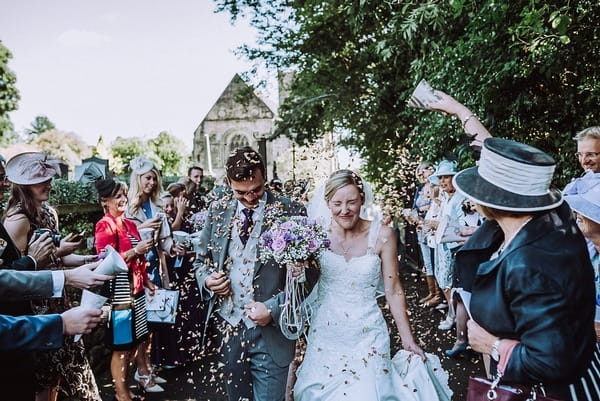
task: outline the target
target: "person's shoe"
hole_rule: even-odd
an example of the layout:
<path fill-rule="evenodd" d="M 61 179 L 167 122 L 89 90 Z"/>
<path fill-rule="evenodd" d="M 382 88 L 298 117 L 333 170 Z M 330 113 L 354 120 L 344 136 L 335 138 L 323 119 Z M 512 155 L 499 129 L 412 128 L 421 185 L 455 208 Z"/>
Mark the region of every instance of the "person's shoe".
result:
<path fill-rule="evenodd" d="M 138 374 L 136 379 L 134 374 L 134 378 L 137 382 L 142 390 L 149 393 L 153 393 L 164 392 L 164 388 L 162 387 L 154 381 L 152 376 L 150 375 L 147 376 Z M 137 374 L 137 369 L 136 372 Z"/>
<path fill-rule="evenodd" d="M 441 302 L 436 306 L 435 307 L 436 310 L 441 310 L 449 308 L 447 302 L 443 301 L 444 302 Z"/>
<path fill-rule="evenodd" d="M 426 276 L 426 280 L 428 287 L 428 294 L 426 297 L 422 298 L 419 300 L 419 304 L 424 304 L 431 300 L 433 298 L 438 294 L 438 287 L 436 282 L 434 276 L 428 275 Z"/>
<path fill-rule="evenodd" d="M 439 325 L 438 324 L 438 329 L 443 330 L 449 330 L 453 328 L 455 323 L 455 321 L 453 317 L 447 317 L 445 320 L 441 321 Z"/>
<path fill-rule="evenodd" d="M 428 295 L 422 298 L 418 301 L 420 305 L 421 304 L 424 304 L 431 300 L 434 296 L 435 298 L 435 294 L 429 293 Z"/>
<path fill-rule="evenodd" d="M 455 344 L 452 349 L 446 350 L 444 350 L 444 354 L 448 357 L 452 358 L 456 358 L 461 357 L 467 354 L 469 349 L 468 343 L 464 343 L 457 345 Z"/>
<path fill-rule="evenodd" d="M 157 375 L 153 372 L 152 375 L 154 379 L 154 382 L 158 384 L 163 384 L 167 383 L 167 380 Z"/>
<path fill-rule="evenodd" d="M 154 380 L 154 383 L 159 384 L 163 384 L 167 383 L 167 380 L 159 376 L 154 373 L 154 369 L 153 371 L 152 369 L 151 374 Z M 140 378 L 145 376 L 140 375 L 138 370 L 136 369 L 135 373 L 134 374 L 134 380 L 138 382 L 140 382 Z"/>
<path fill-rule="evenodd" d="M 428 307 L 435 307 L 439 305 L 442 301 L 442 297 L 438 295 L 433 296 L 431 299 L 424 303 L 423 302 L 423 306 Z"/>

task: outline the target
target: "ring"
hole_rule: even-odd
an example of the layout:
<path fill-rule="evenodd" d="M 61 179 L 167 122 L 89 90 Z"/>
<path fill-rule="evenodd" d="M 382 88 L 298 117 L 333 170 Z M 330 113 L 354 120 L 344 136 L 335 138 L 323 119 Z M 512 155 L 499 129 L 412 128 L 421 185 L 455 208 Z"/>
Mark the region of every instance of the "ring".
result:
<path fill-rule="evenodd" d="M 251 309 L 251 312 L 255 312 L 256 311 L 256 307 L 252 306 L 254 307 L 251 307 L 250 311 Z"/>

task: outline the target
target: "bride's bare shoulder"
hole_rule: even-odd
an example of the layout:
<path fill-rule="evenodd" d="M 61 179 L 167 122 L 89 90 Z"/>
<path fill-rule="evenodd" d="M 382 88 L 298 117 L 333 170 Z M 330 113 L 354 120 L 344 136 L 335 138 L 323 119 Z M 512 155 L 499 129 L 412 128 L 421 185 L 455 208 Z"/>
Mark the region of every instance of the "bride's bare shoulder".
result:
<path fill-rule="evenodd" d="M 386 225 L 382 225 L 380 228 L 377 238 L 378 242 L 385 244 L 389 241 L 395 239 L 395 234 L 394 230 L 390 227 Z"/>

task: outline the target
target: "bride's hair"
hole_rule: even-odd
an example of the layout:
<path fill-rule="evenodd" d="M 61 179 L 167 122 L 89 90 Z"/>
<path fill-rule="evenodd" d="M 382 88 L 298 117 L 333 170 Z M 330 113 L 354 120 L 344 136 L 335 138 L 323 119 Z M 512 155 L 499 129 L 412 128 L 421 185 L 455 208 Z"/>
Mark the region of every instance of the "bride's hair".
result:
<path fill-rule="evenodd" d="M 324 192 L 324 196 L 325 200 L 329 201 L 338 190 L 348 185 L 355 185 L 358 189 L 361 196 L 364 201 L 365 195 L 363 181 L 359 175 L 352 171 L 347 169 L 343 169 L 335 171 L 331 174 L 325 185 Z"/>

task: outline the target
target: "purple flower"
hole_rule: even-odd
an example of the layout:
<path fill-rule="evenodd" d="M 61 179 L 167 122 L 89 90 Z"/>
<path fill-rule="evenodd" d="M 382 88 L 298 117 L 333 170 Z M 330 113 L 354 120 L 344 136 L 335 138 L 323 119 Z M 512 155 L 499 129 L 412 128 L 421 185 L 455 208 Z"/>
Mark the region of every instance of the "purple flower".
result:
<path fill-rule="evenodd" d="M 289 220 L 279 225 L 280 229 L 284 230 L 288 230 L 293 229 L 295 225 L 293 221 Z"/>
<path fill-rule="evenodd" d="M 285 239 L 279 236 L 274 238 L 272 244 L 271 243 L 271 248 L 276 252 L 280 252 L 284 250 L 286 246 L 286 242 Z"/>

